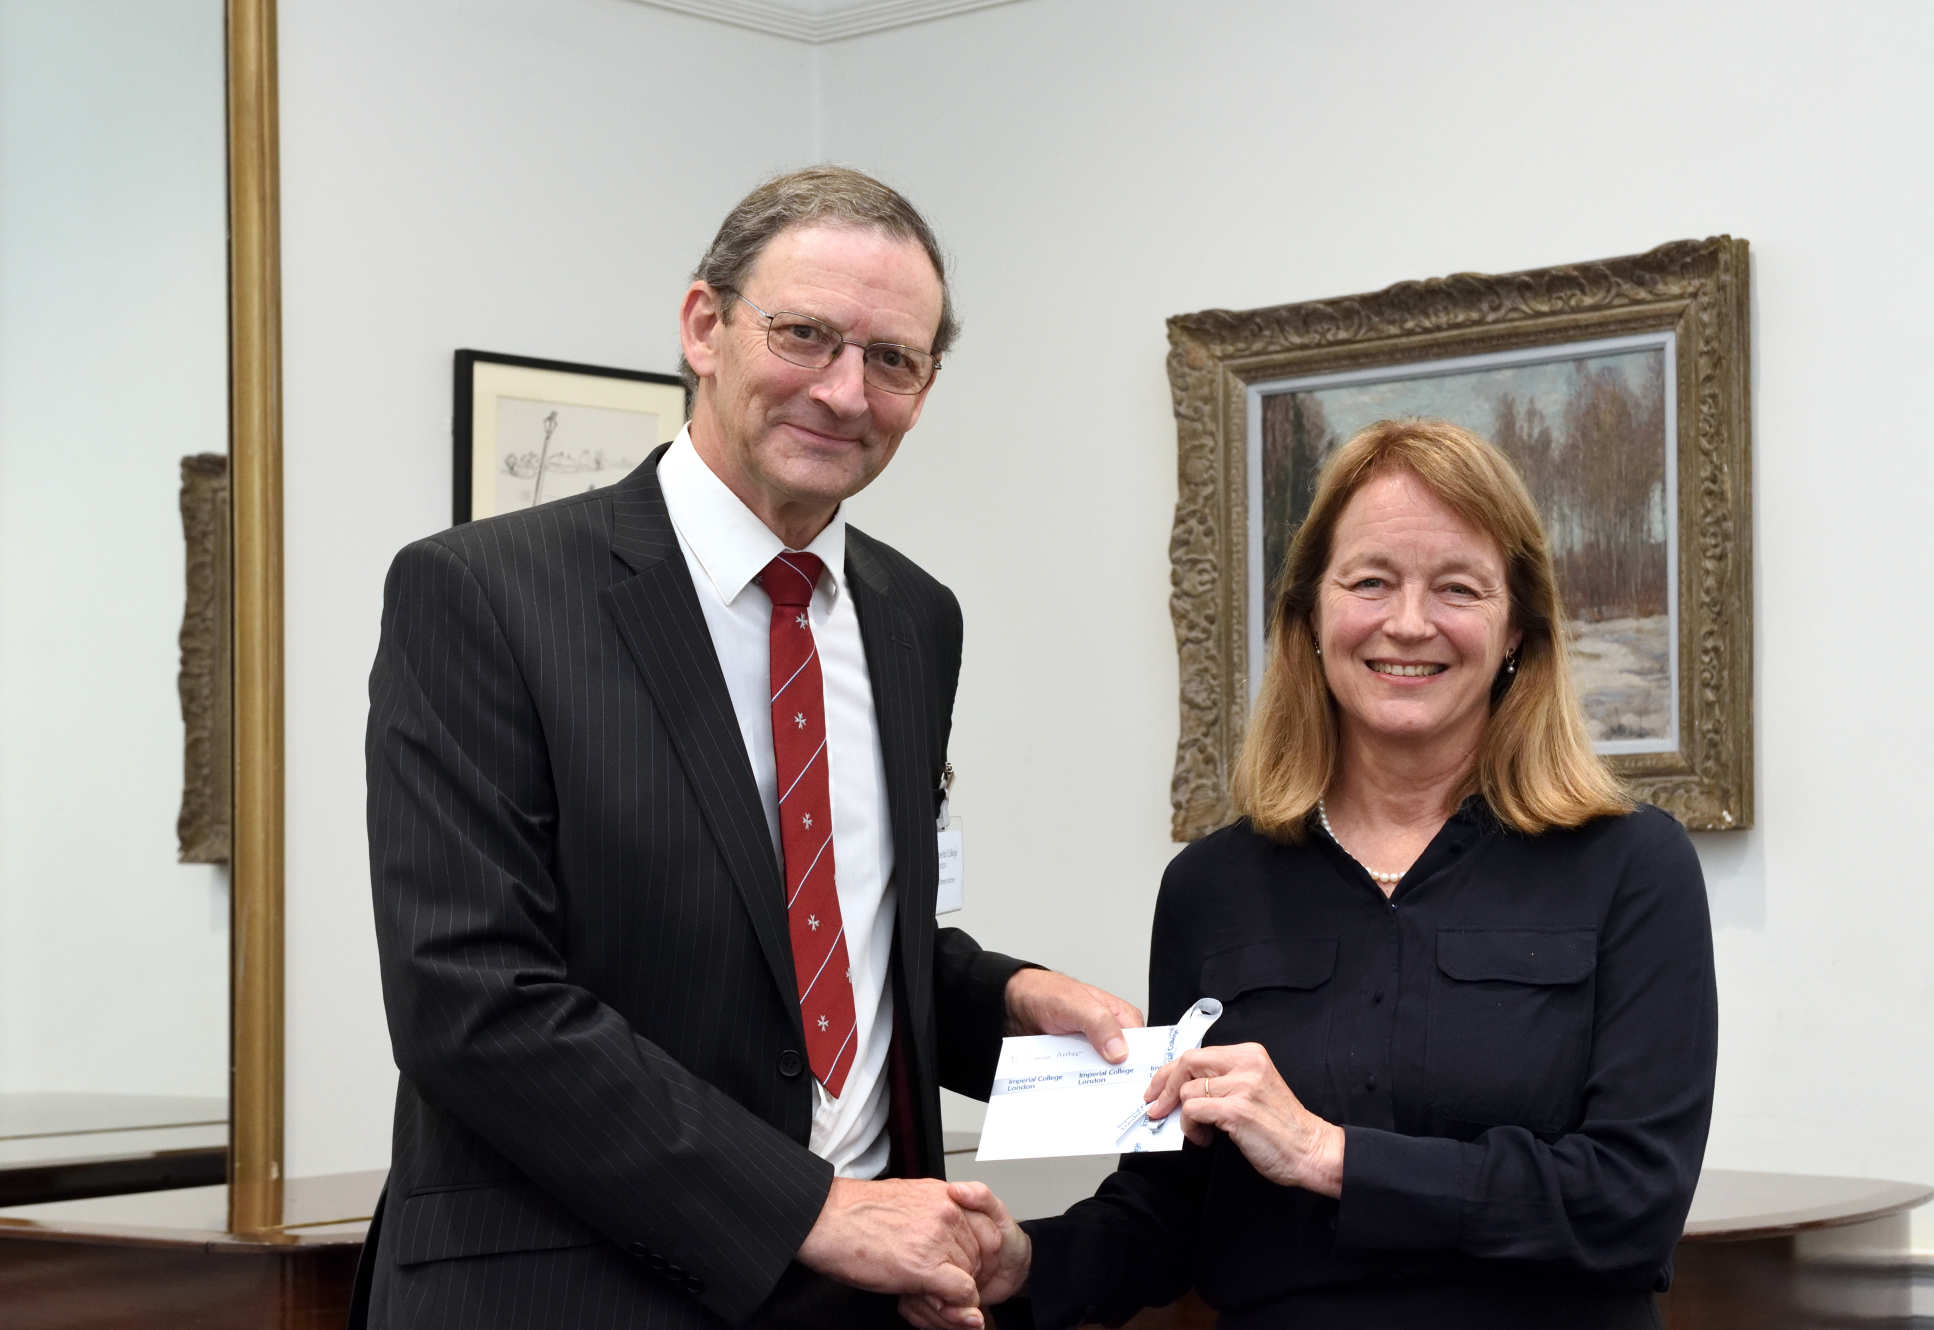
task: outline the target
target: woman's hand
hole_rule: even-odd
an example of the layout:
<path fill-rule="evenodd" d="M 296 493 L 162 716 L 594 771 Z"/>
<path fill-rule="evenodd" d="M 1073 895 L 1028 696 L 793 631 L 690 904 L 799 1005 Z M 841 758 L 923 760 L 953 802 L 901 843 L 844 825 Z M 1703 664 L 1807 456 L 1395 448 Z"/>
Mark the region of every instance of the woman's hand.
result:
<path fill-rule="evenodd" d="M 1278 1185 L 1295 1186 L 1333 1198 L 1340 1195 L 1344 1148 L 1344 1130 L 1309 1112 L 1284 1082 L 1261 1045 L 1250 1043 L 1230 1046 L 1210 1046 L 1190 1051 L 1158 1070 L 1145 1093 L 1149 1118 L 1159 1120 L 1180 1107 L 1183 1134 L 1196 1145 L 1208 1145 L 1214 1128 L 1231 1138 L 1254 1169 Z"/>

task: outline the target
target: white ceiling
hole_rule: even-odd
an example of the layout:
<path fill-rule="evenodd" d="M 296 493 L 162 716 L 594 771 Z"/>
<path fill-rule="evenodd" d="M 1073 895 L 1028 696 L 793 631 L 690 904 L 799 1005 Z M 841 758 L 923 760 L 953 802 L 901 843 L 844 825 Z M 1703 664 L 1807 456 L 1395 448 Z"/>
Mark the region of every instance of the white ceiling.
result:
<path fill-rule="evenodd" d="M 818 44 L 921 23 L 957 13 L 1011 3 L 1019 0 L 634 0 L 640 3 L 813 44 Z"/>

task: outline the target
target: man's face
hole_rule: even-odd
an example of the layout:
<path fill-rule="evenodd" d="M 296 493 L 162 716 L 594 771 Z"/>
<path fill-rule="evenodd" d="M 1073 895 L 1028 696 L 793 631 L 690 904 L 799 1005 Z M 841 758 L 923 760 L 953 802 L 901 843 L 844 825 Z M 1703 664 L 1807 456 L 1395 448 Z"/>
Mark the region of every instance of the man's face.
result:
<path fill-rule="evenodd" d="M 792 547 L 804 546 L 824 526 L 840 503 L 872 481 L 891 460 L 903 436 L 918 419 L 930 383 L 917 395 L 897 395 L 866 384 L 860 347 L 844 346 L 831 366 L 813 370 L 784 361 L 767 348 L 765 319 L 730 293 L 696 282 L 687 293 L 681 323 L 685 353 L 700 381 L 692 421 L 692 440 L 703 458 L 741 500 Z M 941 281 L 924 249 L 915 241 L 895 239 L 877 230 L 809 223 L 783 231 L 768 243 L 737 293 L 769 313 L 791 312 L 817 317 L 855 343 L 889 342 L 929 350 L 943 308 Z"/>

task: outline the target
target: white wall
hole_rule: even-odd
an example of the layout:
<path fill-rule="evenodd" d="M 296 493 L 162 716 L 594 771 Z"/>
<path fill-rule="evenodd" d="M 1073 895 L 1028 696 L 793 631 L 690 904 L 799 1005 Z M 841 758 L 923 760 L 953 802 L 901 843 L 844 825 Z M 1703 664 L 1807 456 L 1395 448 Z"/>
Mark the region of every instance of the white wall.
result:
<path fill-rule="evenodd" d="M 983 938 L 1141 996 L 1149 909 L 1165 861 L 1177 686 L 1167 604 L 1175 445 L 1164 366 L 1166 315 L 1371 290 L 1403 277 L 1559 264 L 1727 230 L 1754 243 L 1759 829 L 1700 838 L 1718 933 L 1724 1033 L 1712 1165 L 1934 1179 L 1927 1137 L 1930 902 L 1915 827 L 1934 698 L 1911 678 L 1934 636 L 1919 614 L 1932 454 L 1897 418 L 1927 364 L 1934 274 L 1920 235 L 1934 198 L 1920 166 L 1934 23 L 1923 5 L 1640 4 L 1606 12 L 1530 3 L 1312 5 L 1036 0 L 811 50 L 610 0 L 331 5 L 285 0 L 282 21 L 288 468 L 290 1081 L 289 1168 L 296 1174 L 381 1164 L 389 1092 L 369 933 L 359 744 L 381 576 L 393 548 L 447 520 L 449 352 L 461 345 L 666 368 L 681 279 L 725 208 L 766 169 L 828 155 L 886 175 L 929 212 L 956 256 L 966 333 L 907 448 L 855 514 L 955 585 L 970 621 L 953 753 L 972 846 L 967 923 Z M 817 131 L 781 88 L 819 86 Z"/>
<path fill-rule="evenodd" d="M 1934 277 L 1925 232 L 1934 204 L 1924 159 L 1934 10 L 1918 3 L 1558 6 L 1541 3 L 1191 4 L 1141 0 L 1037 0 L 917 28 L 826 48 L 827 152 L 892 177 L 935 219 L 956 255 L 966 333 L 907 448 L 860 505 L 860 519 L 952 582 L 968 612 L 967 657 L 953 746 L 973 838 L 970 925 L 982 936 L 1140 994 L 1152 892 L 1165 860 L 1177 678 L 1166 602 L 1176 443 L 1164 367 L 1166 315 L 1345 294 L 1454 270 L 1501 271 L 1632 252 L 1669 239 L 1730 232 L 1753 242 L 1758 829 L 1699 837 L 1717 933 L 1723 1040 L 1711 1165 L 1932 1180 L 1933 916 L 1922 829 L 1934 695 L 1914 678 L 1934 639 L 1924 608 L 1934 457 L 1911 413 L 1930 358 Z M 1934 1252 L 1934 1215 L 1921 1214 L 1916 1245 Z"/>
<path fill-rule="evenodd" d="M 676 309 L 689 272 L 725 211 L 761 176 L 815 156 L 809 48 L 617 0 L 281 0 L 279 19 L 284 251 L 287 856 L 286 1169 L 295 1176 L 383 1165 L 394 1085 L 375 962 L 364 823 L 362 739 L 384 573 L 398 547 L 450 523 L 452 352 L 469 348 L 671 372 L 677 366 Z"/>
<path fill-rule="evenodd" d="M 0 1090 L 227 1095 L 228 898 L 224 869 L 175 864 L 184 739 L 176 683 L 185 584 L 179 457 L 226 450 L 225 138 L 221 7 L 212 0 L 119 0 L 80 6 L 49 0 L 0 0 Z"/>

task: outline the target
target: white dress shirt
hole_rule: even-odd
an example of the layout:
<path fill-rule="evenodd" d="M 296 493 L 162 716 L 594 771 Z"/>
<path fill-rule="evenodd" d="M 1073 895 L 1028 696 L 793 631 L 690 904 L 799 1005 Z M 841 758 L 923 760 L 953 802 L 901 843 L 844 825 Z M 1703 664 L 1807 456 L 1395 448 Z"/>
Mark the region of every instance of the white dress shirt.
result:
<path fill-rule="evenodd" d="M 858 1050 L 839 1099 L 831 1098 L 817 1082 L 810 1147 L 846 1178 L 875 1178 L 885 1169 L 888 1154 L 886 1061 L 894 1022 L 887 980 L 896 904 L 892 890 L 893 846 L 886 801 L 884 764 L 859 622 L 845 575 L 845 522 L 839 512 L 807 548 L 826 565 L 809 607 L 811 627 L 822 665 L 837 894 L 851 966 Z M 754 579 L 785 545 L 706 465 L 685 428 L 660 460 L 657 476 L 723 673 L 766 816 L 776 856 L 784 863 L 777 814 L 778 792 L 771 726 L 769 669 L 771 601 Z"/>

